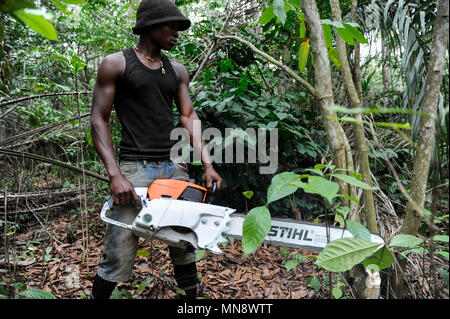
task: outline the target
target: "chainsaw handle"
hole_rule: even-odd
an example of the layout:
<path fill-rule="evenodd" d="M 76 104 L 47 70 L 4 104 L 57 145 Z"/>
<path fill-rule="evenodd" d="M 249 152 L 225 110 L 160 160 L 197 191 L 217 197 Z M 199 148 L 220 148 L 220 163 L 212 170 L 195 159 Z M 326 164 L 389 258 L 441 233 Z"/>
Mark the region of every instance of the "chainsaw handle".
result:
<path fill-rule="evenodd" d="M 114 220 L 106 216 L 106 213 L 113 208 L 114 203 L 113 198 L 111 198 L 107 201 L 106 201 L 100 213 L 100 216 L 103 221 L 110 224 L 116 225 L 116 226 L 131 230 L 132 230 L 132 225 L 131 225 L 121 222 Z"/>
<path fill-rule="evenodd" d="M 217 188 L 217 184 L 214 180 L 212 183 L 212 187 L 211 191 L 208 191 L 206 198 L 205 203 L 212 203 L 212 202 L 214 198 L 214 194 Z"/>

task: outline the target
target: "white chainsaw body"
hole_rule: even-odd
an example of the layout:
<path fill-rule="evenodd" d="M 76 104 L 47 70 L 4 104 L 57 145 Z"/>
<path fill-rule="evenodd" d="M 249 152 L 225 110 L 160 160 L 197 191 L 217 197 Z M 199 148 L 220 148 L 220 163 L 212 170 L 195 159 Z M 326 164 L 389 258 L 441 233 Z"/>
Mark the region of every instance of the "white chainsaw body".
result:
<path fill-rule="evenodd" d="M 147 196 L 147 188 L 134 188 L 141 200 L 142 208 L 131 225 L 107 217 L 107 213 L 112 207 L 112 200 L 106 202 L 103 207 L 100 215 L 103 221 L 130 230 L 138 236 L 146 238 L 158 239 L 170 245 L 186 249 L 190 243 L 195 249 L 207 249 L 214 253 L 219 254 L 223 252 L 218 248 L 217 244 L 226 241 L 222 234 L 229 229 L 227 225 L 231 221 L 230 214 L 236 210 L 231 208 L 208 204 L 168 198 L 161 198 L 149 200 Z M 175 230 L 177 227 L 185 228 L 187 232 Z"/>

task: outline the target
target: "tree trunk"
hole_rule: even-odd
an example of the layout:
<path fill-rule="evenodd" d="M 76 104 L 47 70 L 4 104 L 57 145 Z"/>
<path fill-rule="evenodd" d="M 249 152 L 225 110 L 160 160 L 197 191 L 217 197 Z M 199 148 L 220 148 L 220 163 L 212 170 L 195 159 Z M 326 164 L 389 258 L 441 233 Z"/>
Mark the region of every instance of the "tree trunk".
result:
<path fill-rule="evenodd" d="M 332 119 L 337 117 L 337 113 L 326 108 L 334 104 L 334 98 L 332 88 L 330 64 L 322 27 L 317 8 L 316 2 L 312 0 L 302 0 L 302 10 L 304 14 L 307 28 L 311 42 L 311 51 L 314 57 L 315 88 L 316 92 L 316 96 L 320 104 L 323 121 L 329 144 L 332 153 L 334 165 L 339 168 L 348 168 L 353 169 L 353 159 L 349 155 L 347 138 L 338 120 Z M 341 194 L 346 195 L 351 195 L 351 190 L 348 184 L 339 181 Z M 342 205 L 350 206 L 348 200 L 344 200 Z"/>
<path fill-rule="evenodd" d="M 389 55 L 389 49 L 387 45 L 385 45 L 386 37 L 382 35 L 382 44 L 381 42 L 382 48 L 382 64 L 383 62 L 382 69 L 383 88 L 383 92 L 387 92 L 387 91 L 391 90 L 391 75 L 390 64 L 387 60 L 387 59 Z"/>
<path fill-rule="evenodd" d="M 425 91 L 422 102 L 422 110 L 423 114 L 420 120 L 419 131 L 411 182 L 410 187 L 411 201 L 408 202 L 405 220 L 399 233 L 414 235 L 417 233 L 420 223 L 422 212 L 417 212 L 416 207 L 423 210 L 428 176 L 435 135 L 435 123 L 437 115 L 437 107 L 442 80 L 447 48 L 449 27 L 448 22 L 448 13 L 449 5 L 448 0 L 439 0 L 439 7 L 435 22 L 428 70 L 426 78 Z M 403 281 L 401 277 L 406 265 L 406 259 L 399 260 L 401 268 L 396 279 L 395 293 L 398 298 L 402 297 L 403 289 Z"/>
<path fill-rule="evenodd" d="M 336 45 L 340 60 L 342 64 L 341 71 L 343 77 L 346 90 L 353 108 L 357 108 L 361 107 L 361 103 L 353 78 L 348 60 L 345 42 L 336 31 Z M 355 145 L 357 149 L 362 179 L 365 183 L 371 186 L 372 182 L 369 163 L 367 146 L 361 114 L 355 114 L 356 122 L 352 124 L 356 140 Z M 367 224 L 368 228 L 371 232 L 378 233 L 378 229 L 376 219 L 376 213 L 372 191 L 364 189 L 363 192 L 363 200 Z M 338 0 L 329 0 L 334 21 L 342 22 L 342 16 L 340 6 Z"/>
<path fill-rule="evenodd" d="M 364 98 L 362 94 L 361 74 L 360 59 L 360 46 L 359 42 L 355 40 L 355 49 L 354 47 L 355 53 L 354 57 L 355 71 L 355 83 L 357 92 L 362 103 L 364 106 Z M 357 23 L 357 13 L 356 13 L 358 1 L 356 0 L 352 0 L 352 9 L 351 7 L 352 22 Z"/>

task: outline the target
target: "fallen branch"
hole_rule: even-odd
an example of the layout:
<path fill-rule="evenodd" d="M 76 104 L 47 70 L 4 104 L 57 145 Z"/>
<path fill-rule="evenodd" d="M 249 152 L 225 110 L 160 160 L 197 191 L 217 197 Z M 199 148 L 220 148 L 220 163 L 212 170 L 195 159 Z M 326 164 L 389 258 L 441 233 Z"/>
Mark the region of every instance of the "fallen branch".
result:
<path fill-rule="evenodd" d="M 90 94 L 93 92 L 91 91 L 85 91 L 77 92 L 72 91 L 70 92 L 65 92 L 49 93 L 40 95 L 36 95 L 24 97 L 17 99 L 4 102 L 0 103 L 0 107 L 2 107 L 7 105 L 14 104 L 28 100 L 52 96 L 68 95 L 83 94 Z"/>
<path fill-rule="evenodd" d="M 81 190 L 79 188 L 75 188 L 73 189 L 62 189 L 51 191 L 47 191 L 39 192 L 17 193 L 11 193 L 6 195 L 7 199 L 14 199 L 21 198 L 19 199 L 25 198 L 42 197 L 57 196 L 78 192 Z M 0 201 L 4 200 L 4 196 L 2 193 L 0 196 Z M 94 187 L 92 186 L 85 188 L 87 189 L 91 189 Z"/>
<path fill-rule="evenodd" d="M 23 157 L 29 158 L 48 163 L 57 165 L 79 173 L 83 173 L 82 169 L 76 166 L 71 165 L 64 162 L 49 158 L 35 154 L 23 152 L 0 148 L 0 154 L 4 154 L 12 156 Z M 109 179 L 107 177 L 99 175 L 93 172 L 84 170 L 84 174 L 86 175 L 109 183 Z"/>
<path fill-rule="evenodd" d="M 0 103 L 0 107 L 11 104 L 17 104 L 15 105 L 14 105 L 4 112 L 0 114 L 0 119 L 1 119 L 11 112 L 15 110 L 19 105 L 17 103 L 24 101 L 43 97 L 52 96 L 64 95 L 85 94 L 89 94 L 93 92 L 89 91 L 85 91 L 83 92 L 74 92 L 54 93 L 50 94 L 36 95 L 22 98 L 2 103 Z"/>
<path fill-rule="evenodd" d="M 50 205 L 41 206 L 36 208 L 30 208 L 25 210 L 15 211 L 11 211 L 6 214 L 10 215 L 19 214 L 32 213 L 37 212 L 64 205 L 69 203 L 80 199 L 80 195 L 76 196 L 76 197 L 68 199 L 64 201 L 60 202 Z M 42 224 L 40 225 L 44 227 Z"/>
<path fill-rule="evenodd" d="M 44 130 L 50 129 L 67 124 L 69 122 L 77 120 L 80 118 L 82 118 L 86 117 L 90 115 L 90 113 L 86 113 L 80 116 L 77 116 L 57 122 L 53 123 L 28 131 L 22 133 L 11 137 L 6 139 L 2 141 L 0 141 L 0 147 L 1 147 L 11 142 L 19 140 L 27 136 L 40 132 Z"/>

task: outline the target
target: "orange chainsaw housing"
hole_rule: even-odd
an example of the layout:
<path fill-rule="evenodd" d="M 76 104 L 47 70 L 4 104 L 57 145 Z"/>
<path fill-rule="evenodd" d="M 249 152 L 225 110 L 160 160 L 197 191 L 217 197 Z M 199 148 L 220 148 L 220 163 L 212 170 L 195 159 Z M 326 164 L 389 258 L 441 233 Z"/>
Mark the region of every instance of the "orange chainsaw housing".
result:
<path fill-rule="evenodd" d="M 149 187 L 147 192 L 150 200 L 159 198 L 163 197 L 167 197 L 175 199 L 192 201 L 199 202 L 205 202 L 208 190 L 205 188 L 195 184 L 185 181 L 178 180 L 172 179 L 156 179 Z"/>

